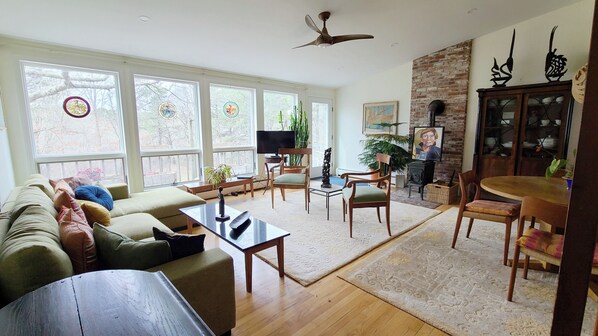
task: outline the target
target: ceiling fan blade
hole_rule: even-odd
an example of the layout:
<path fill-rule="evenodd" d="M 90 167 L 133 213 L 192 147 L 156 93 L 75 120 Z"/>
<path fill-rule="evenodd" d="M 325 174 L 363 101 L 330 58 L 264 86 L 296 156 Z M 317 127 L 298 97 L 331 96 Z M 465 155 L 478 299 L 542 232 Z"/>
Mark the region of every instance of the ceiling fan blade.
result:
<path fill-rule="evenodd" d="M 337 43 L 354 40 L 365 39 L 373 39 L 374 37 L 375 36 L 364 34 L 353 34 L 349 35 L 344 35 L 334 36 L 332 37 L 333 43 Z"/>
<path fill-rule="evenodd" d="M 317 32 L 320 34 L 322 34 L 322 32 L 317 26 L 314 22 L 312 18 L 308 15 L 305 16 L 305 21 L 308 27 Z"/>
<path fill-rule="evenodd" d="M 295 49 L 307 46 L 313 45 L 317 45 L 316 41 L 318 40 L 315 40 L 306 44 L 302 45 L 292 48 L 293 49 Z"/>

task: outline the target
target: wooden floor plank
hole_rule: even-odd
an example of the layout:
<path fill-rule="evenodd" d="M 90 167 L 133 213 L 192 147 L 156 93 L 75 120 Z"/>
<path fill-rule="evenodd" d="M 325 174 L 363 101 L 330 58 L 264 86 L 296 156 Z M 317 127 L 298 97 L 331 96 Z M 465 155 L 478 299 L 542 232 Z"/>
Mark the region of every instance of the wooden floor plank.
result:
<path fill-rule="evenodd" d="M 234 336 L 255 335 L 375 335 L 438 336 L 446 334 L 411 315 L 364 291 L 341 279 L 337 275 L 348 267 L 343 267 L 308 287 L 304 287 L 288 277 L 279 278 L 277 270 L 257 257 L 253 257 L 253 292 L 248 294 L 245 290 L 244 257 L 242 253 L 203 229 L 195 227 L 193 233 L 206 233 L 205 248 L 219 247 L 234 258 L 237 319 L 236 327 L 231 331 Z M 386 243 L 374 252 L 382 252 L 388 247 Z M 256 197 L 266 197 L 261 192 L 255 192 Z M 446 210 L 451 206 L 442 206 L 439 210 Z M 233 201 L 234 197 L 226 196 L 227 201 Z M 357 265 L 356 261 L 349 265 Z M 366 259 L 367 255 L 358 260 Z"/>

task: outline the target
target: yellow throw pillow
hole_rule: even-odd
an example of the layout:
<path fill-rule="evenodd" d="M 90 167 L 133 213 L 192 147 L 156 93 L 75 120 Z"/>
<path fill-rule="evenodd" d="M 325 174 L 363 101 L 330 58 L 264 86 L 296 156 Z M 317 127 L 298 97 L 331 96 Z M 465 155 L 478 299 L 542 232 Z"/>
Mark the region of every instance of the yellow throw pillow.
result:
<path fill-rule="evenodd" d="M 91 201 L 78 200 L 84 213 L 88 223 L 92 223 L 96 222 L 101 224 L 105 226 L 109 226 L 111 217 L 109 212 L 106 208 L 99 204 Z"/>

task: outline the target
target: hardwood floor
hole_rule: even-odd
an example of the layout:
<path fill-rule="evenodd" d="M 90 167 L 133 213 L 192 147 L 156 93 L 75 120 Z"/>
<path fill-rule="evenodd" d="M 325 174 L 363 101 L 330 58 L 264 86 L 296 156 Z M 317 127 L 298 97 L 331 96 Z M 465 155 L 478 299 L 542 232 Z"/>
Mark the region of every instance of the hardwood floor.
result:
<path fill-rule="evenodd" d="M 248 294 L 245 290 L 244 259 L 243 254 L 207 231 L 196 227 L 193 233 L 207 233 L 205 248 L 219 247 L 234 258 L 237 318 L 237 323 L 231 334 L 236 336 L 249 335 L 352 335 L 435 336 L 447 334 L 337 277 L 343 267 L 308 287 L 304 287 L 287 277 L 279 278 L 278 271 L 257 257 L 253 256 L 253 292 Z M 256 192 L 254 197 L 267 197 L 269 193 L 263 196 L 261 192 Z M 451 206 L 441 206 L 439 210 L 445 211 Z M 354 265 L 367 256 L 365 256 L 348 265 Z M 385 244 L 369 254 L 385 248 Z M 241 195 L 237 197 L 251 197 Z"/>

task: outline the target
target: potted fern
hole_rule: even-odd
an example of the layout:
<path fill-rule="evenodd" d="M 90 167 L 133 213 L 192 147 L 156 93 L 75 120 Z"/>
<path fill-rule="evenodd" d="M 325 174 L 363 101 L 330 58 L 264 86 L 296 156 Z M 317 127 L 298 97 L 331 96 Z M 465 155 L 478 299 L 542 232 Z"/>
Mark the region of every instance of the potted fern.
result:
<path fill-rule="evenodd" d="M 373 170 L 377 168 L 376 154 L 381 153 L 386 154 L 391 156 L 390 169 L 392 171 L 399 171 L 404 170 L 408 163 L 411 162 L 411 154 L 402 146 L 410 144 L 410 137 L 407 135 L 396 135 L 388 133 L 390 134 L 377 134 L 367 135 L 365 140 L 360 141 L 364 147 L 363 152 L 358 157 L 360 163 L 367 166 Z M 391 127 L 399 125 L 403 123 L 380 123 L 379 125 L 388 129 Z"/>

